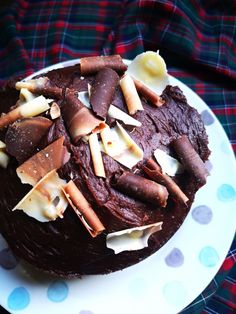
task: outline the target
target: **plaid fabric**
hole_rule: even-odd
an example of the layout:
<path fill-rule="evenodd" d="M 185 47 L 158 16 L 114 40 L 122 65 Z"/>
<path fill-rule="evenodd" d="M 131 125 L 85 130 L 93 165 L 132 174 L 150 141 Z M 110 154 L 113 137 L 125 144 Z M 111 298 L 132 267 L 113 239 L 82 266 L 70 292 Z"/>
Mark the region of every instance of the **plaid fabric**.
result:
<path fill-rule="evenodd" d="M 0 42 L 0 85 L 4 86 L 6 80 L 13 76 L 26 76 L 44 67 L 54 63 L 82 56 L 117 53 L 129 59 L 146 50 L 160 50 L 168 65 L 169 72 L 196 91 L 214 112 L 223 126 L 236 153 L 236 95 L 235 90 L 236 68 L 236 2 L 231 0 L 156 0 L 131 0 L 121 1 L 117 0 L 107 1 L 92 0 L 56 1 L 36 1 L 18 0 L 13 2 L 12 6 L 1 13 L 0 20 L 1 37 Z M 226 259 L 219 272 L 207 288 L 183 313 L 234 313 L 236 309 L 236 242 L 234 241 Z"/>

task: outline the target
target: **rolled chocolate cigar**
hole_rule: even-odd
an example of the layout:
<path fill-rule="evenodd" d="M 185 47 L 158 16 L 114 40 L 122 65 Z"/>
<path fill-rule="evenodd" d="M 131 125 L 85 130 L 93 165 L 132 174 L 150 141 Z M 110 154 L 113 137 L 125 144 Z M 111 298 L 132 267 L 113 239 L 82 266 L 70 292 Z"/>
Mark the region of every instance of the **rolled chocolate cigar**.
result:
<path fill-rule="evenodd" d="M 98 72 L 92 85 L 91 90 L 90 102 L 92 107 L 92 109 L 96 116 L 100 118 L 105 119 L 107 115 L 108 110 L 110 106 L 117 86 L 119 81 L 119 77 L 117 73 L 113 70 L 109 68 L 104 68 Z"/>
<path fill-rule="evenodd" d="M 65 120 L 71 136 L 74 142 L 77 143 L 80 138 L 90 133 L 95 128 L 99 126 L 103 122 L 95 117 L 89 109 L 83 105 L 83 104 L 78 98 L 77 91 L 73 90 L 67 88 L 65 92 L 65 101 L 62 108 L 63 115 Z"/>
<path fill-rule="evenodd" d="M 176 202 L 178 202 L 186 206 L 189 199 L 188 198 L 183 192 L 173 179 L 166 174 L 161 172 L 161 169 L 159 165 L 151 159 L 149 159 L 146 164 L 143 168 L 144 171 L 152 180 L 165 186 L 170 194 Z"/>
<path fill-rule="evenodd" d="M 81 192 L 72 180 L 70 180 L 65 186 L 63 189 L 67 198 L 67 199 L 77 215 L 88 231 L 93 237 L 95 237 L 105 230 L 105 228 L 100 220 L 94 211 L 89 203 Z"/>
<path fill-rule="evenodd" d="M 167 188 L 162 185 L 158 184 L 155 182 L 134 174 L 127 171 L 125 171 L 121 174 L 115 174 L 111 183 L 114 188 L 134 198 L 136 198 L 144 202 L 148 202 L 161 207 L 165 207 L 167 203 L 168 193 Z"/>
<path fill-rule="evenodd" d="M 103 56 L 85 57 L 80 59 L 80 65 L 81 75 L 86 75 L 93 74 L 106 67 L 110 68 L 114 70 L 119 73 L 123 73 L 127 70 L 127 66 L 124 64 L 122 59 L 120 55 L 113 55 L 109 56 Z"/>
<path fill-rule="evenodd" d="M 193 147 L 188 138 L 186 135 L 182 135 L 181 137 L 171 142 L 171 146 L 173 147 L 177 154 L 181 162 L 189 172 L 195 176 L 198 182 L 201 186 L 205 184 L 206 182 L 206 178 L 209 174 L 202 160 L 198 154 Z"/>

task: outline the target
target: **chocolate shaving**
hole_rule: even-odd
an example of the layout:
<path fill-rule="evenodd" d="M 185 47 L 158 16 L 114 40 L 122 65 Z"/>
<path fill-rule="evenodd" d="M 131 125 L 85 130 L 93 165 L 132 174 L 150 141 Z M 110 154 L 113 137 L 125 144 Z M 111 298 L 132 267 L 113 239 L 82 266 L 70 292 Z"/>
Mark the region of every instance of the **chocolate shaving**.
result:
<path fill-rule="evenodd" d="M 93 112 L 100 118 L 105 119 L 107 115 L 108 110 L 110 106 L 117 86 L 119 81 L 119 77 L 117 73 L 113 70 L 109 68 L 104 68 L 98 72 L 92 85 L 91 90 L 90 101 L 92 108 Z"/>
<path fill-rule="evenodd" d="M 161 172 L 161 167 L 155 162 L 151 159 L 149 159 L 146 164 L 146 166 L 143 166 L 143 169 L 148 176 L 153 180 L 165 186 L 170 194 L 176 202 L 178 202 L 186 206 L 189 199 L 188 198 L 183 192 L 173 179 L 166 174 Z"/>
<path fill-rule="evenodd" d="M 154 105 L 158 107 L 161 107 L 165 102 L 162 98 L 153 91 L 140 81 L 136 80 L 133 76 L 132 78 L 133 80 L 136 88 L 139 94 L 140 93 L 142 95 Z"/>
<path fill-rule="evenodd" d="M 22 88 L 26 88 L 31 92 L 35 94 L 38 94 L 58 99 L 62 98 L 62 88 L 60 88 L 47 77 L 41 77 L 39 78 L 38 78 L 26 81 L 21 81 L 16 83 L 16 89 L 19 90 Z"/>
<path fill-rule="evenodd" d="M 70 156 L 65 146 L 63 146 L 64 140 L 64 136 L 62 136 L 39 152 L 26 161 L 20 166 L 16 170 L 18 175 L 23 183 L 28 183 L 33 186 L 45 176 L 46 174 L 55 169 L 59 169 L 62 166 L 69 160 Z"/>
<path fill-rule="evenodd" d="M 105 228 L 95 212 L 94 211 L 91 206 L 78 188 L 72 180 L 71 180 L 64 186 L 63 190 L 69 203 L 84 225 L 88 231 L 92 236 L 93 237 L 95 237 L 105 230 Z"/>
<path fill-rule="evenodd" d="M 74 142 L 77 143 L 80 138 L 92 132 L 93 129 L 104 123 L 100 120 L 96 118 L 88 108 L 84 106 L 82 102 L 78 98 L 77 91 L 73 90 L 67 88 L 65 92 L 65 102 L 62 109 L 63 111 L 64 118 L 66 122 L 71 136 Z"/>
<path fill-rule="evenodd" d="M 19 163 L 22 163 L 36 152 L 43 137 L 47 133 L 53 122 L 46 118 L 42 117 L 34 117 L 32 118 L 28 118 L 15 122 L 11 125 L 8 128 L 5 139 L 6 143 L 6 148 L 8 153 L 13 156 L 17 159 Z"/>
<path fill-rule="evenodd" d="M 189 172 L 195 176 L 198 182 L 201 186 L 205 184 L 206 182 L 206 178 L 209 174 L 206 168 L 205 167 L 204 163 L 198 154 L 193 147 L 188 138 L 186 135 L 182 135 L 180 138 L 176 139 L 171 142 L 171 146 L 173 147 L 177 154 L 181 162 Z"/>
<path fill-rule="evenodd" d="M 80 65 L 81 75 L 86 75 L 93 74 L 106 67 L 110 68 L 114 70 L 119 73 L 123 73 L 127 70 L 127 66 L 124 64 L 122 59 L 120 55 L 114 55 L 110 56 L 98 56 L 81 58 L 80 61 Z"/>
<path fill-rule="evenodd" d="M 157 205 L 161 207 L 165 207 L 167 203 L 168 193 L 167 188 L 162 185 L 158 184 L 155 182 L 134 174 L 127 171 L 124 171 L 121 175 L 117 173 L 114 175 L 111 183 L 114 188 L 134 198 L 140 199 L 141 201 L 151 203 Z"/>

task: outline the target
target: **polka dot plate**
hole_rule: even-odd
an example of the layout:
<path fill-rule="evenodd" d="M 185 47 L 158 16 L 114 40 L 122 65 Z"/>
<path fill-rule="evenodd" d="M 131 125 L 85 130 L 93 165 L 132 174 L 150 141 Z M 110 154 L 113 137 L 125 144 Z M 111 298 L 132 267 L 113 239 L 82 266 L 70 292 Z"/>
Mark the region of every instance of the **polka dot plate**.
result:
<path fill-rule="evenodd" d="M 201 114 L 209 136 L 209 146 L 212 153 L 207 164 L 210 175 L 205 186 L 197 193 L 195 201 L 186 219 L 181 227 L 171 239 L 156 253 L 138 264 L 123 270 L 108 275 L 86 276 L 80 279 L 64 281 L 51 278 L 36 272 L 15 259 L 3 238 L 0 238 L 0 304 L 11 313 L 34 314 L 48 313 L 53 314 L 121 314 L 141 314 L 145 313 L 152 314 L 173 314 L 179 312 L 196 298 L 211 281 L 219 269 L 229 249 L 234 236 L 236 224 L 236 172 L 235 159 L 230 144 L 222 127 L 214 115 L 203 101 L 191 90 L 176 79 L 170 76 L 170 84 L 179 86 L 184 92 L 190 105 L 196 108 Z M 76 64 L 79 59 L 61 63 L 38 72 L 37 74 L 56 68 Z"/>

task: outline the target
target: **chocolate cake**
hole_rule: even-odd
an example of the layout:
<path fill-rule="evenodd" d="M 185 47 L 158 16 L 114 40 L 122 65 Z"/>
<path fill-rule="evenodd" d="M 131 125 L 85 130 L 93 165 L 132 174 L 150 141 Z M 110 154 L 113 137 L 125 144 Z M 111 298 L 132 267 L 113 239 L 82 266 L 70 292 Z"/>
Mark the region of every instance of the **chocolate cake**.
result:
<path fill-rule="evenodd" d="M 0 113 L 12 112 L 0 117 L 0 140 L 6 144 L 4 152 L 10 160 L 6 168 L 0 167 L 1 188 L 0 193 L 0 231 L 3 235 L 16 255 L 42 271 L 66 278 L 79 276 L 85 274 L 103 274 L 119 270 L 139 262 L 156 251 L 167 242 L 180 227 L 189 211 L 196 193 L 206 182 L 207 172 L 203 165 L 210 154 L 207 135 L 201 118 L 197 111 L 188 104 L 185 97 L 179 87 L 167 85 L 160 97 L 148 89 L 139 81 L 134 79 L 131 87 L 126 81 L 122 87 L 123 75 L 127 68 L 118 55 L 106 58 L 98 57 L 92 60 L 88 58 L 81 59 L 81 64 L 54 70 L 35 78 L 26 85 L 17 83 L 16 88 L 21 90 L 22 96 L 11 83 L 1 94 Z M 43 216 L 41 211 L 32 213 L 30 207 L 18 205 L 32 189 L 36 193 L 45 178 L 45 173 L 47 178 L 56 177 L 66 204 L 63 210 L 55 215 L 48 212 Z M 159 231 L 152 233 L 148 239 L 148 246 L 138 249 L 122 250 L 118 253 L 107 245 L 108 235 L 123 230 L 150 225 L 158 222 Z M 112 142 L 103 142 L 103 136 L 110 136 L 110 131 L 115 128 L 119 128 L 119 132 L 128 137 L 128 153 L 138 160 L 133 166 L 125 165 L 128 159 L 120 160 L 121 156 L 109 154 L 109 146 Z M 34 100 L 26 99 L 31 95 L 43 95 L 49 105 L 45 111 L 27 116 L 21 112 L 25 102 Z M 182 171 L 168 175 L 153 155 L 157 149 L 182 164 Z M 131 125 L 109 114 L 111 104 L 132 117 L 137 125 Z M 129 90 L 136 88 L 140 103 L 134 108 L 129 107 Z M 89 91 L 90 109 L 77 96 Z M 52 202 L 60 202 L 58 195 Z M 131 107 L 135 99 L 131 96 Z M 103 130 L 109 131 L 106 135 Z M 142 233 L 142 228 L 137 230 Z"/>

